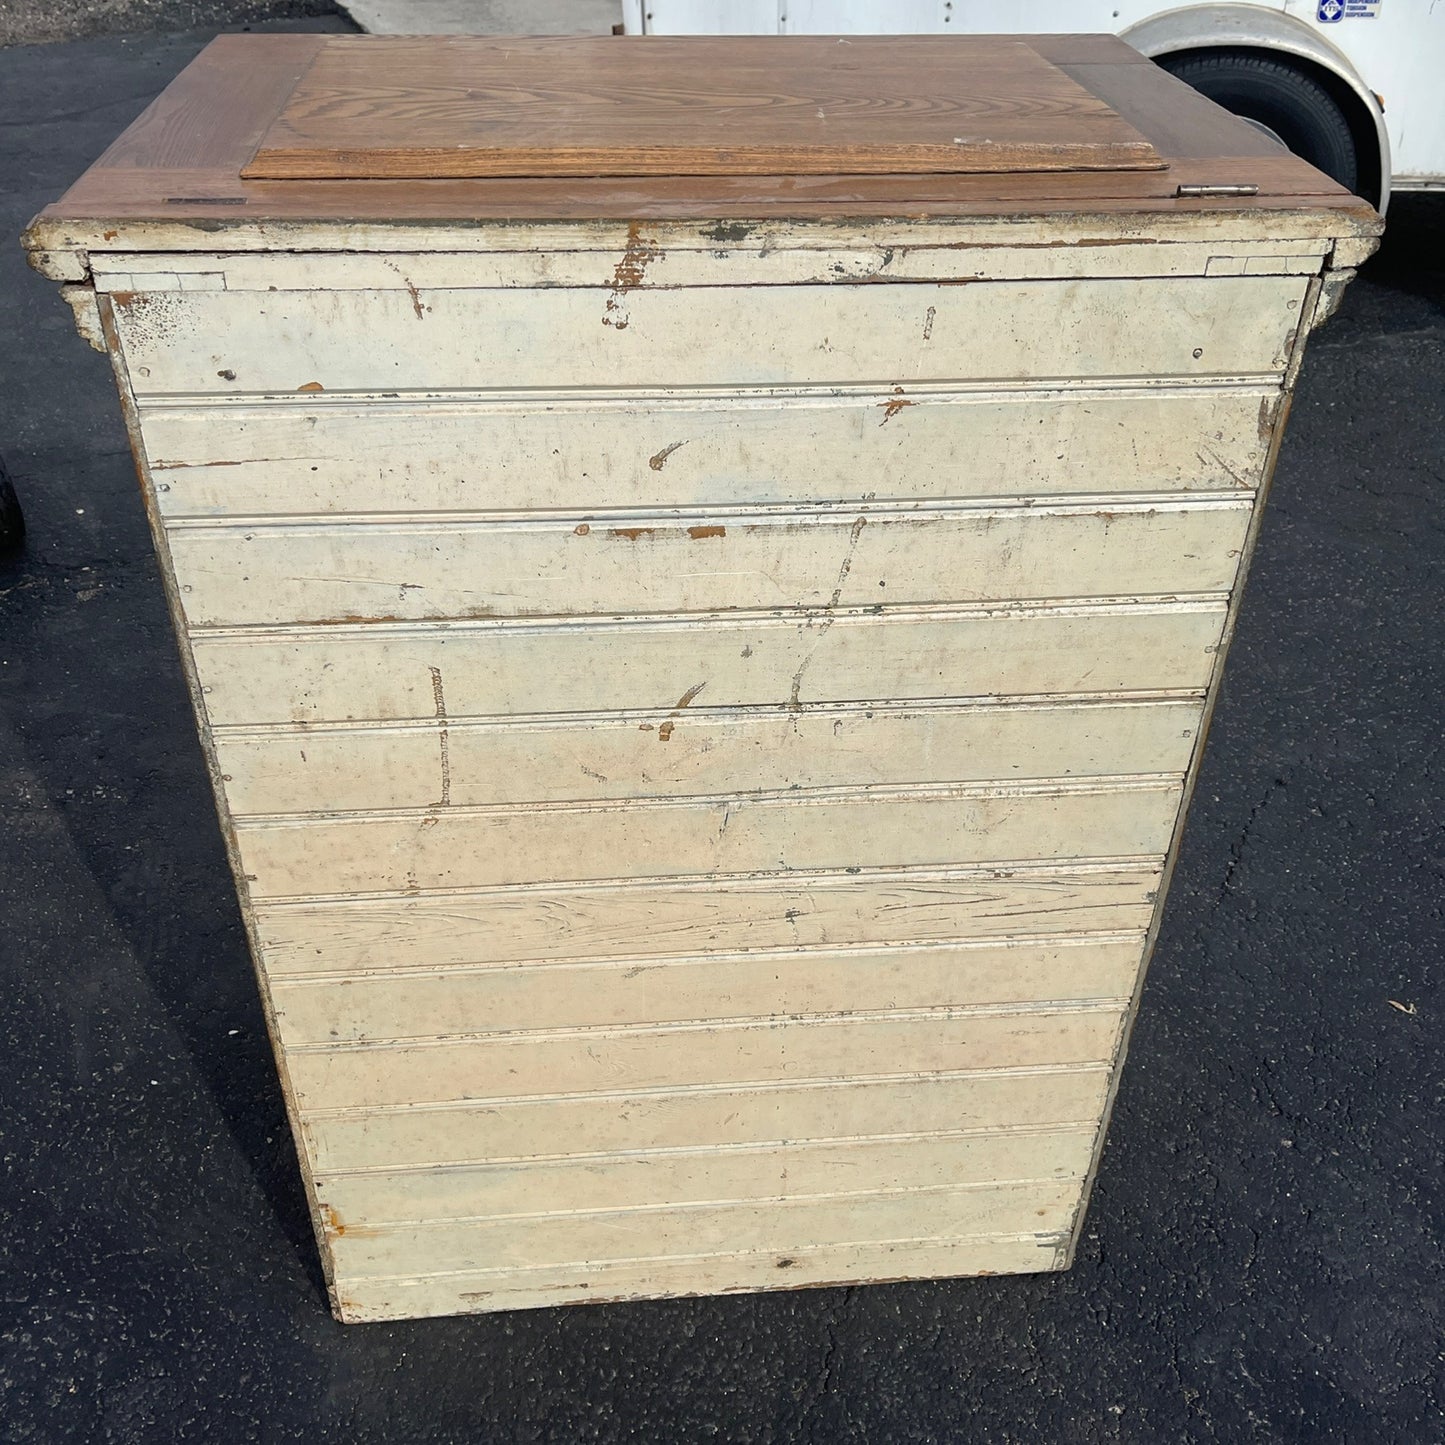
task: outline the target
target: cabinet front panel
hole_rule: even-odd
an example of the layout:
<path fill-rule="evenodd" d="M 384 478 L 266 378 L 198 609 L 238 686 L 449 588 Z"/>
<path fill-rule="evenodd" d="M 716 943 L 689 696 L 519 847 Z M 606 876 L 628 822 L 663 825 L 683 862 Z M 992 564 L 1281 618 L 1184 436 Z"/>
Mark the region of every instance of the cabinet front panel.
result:
<path fill-rule="evenodd" d="M 309 257 L 112 258 L 104 304 L 131 385 L 150 501 L 187 646 L 339 1307 L 349 1319 L 850 1279 L 1059 1267 L 1080 1210 L 1280 413 L 1281 389 L 1318 257 L 1158 246 L 1135 236 L 1097 256 L 1040 245 L 978 256 L 879 244 L 864 267 L 822 245 L 807 253 L 657 257 L 609 277 L 600 254 L 334 258 Z"/>

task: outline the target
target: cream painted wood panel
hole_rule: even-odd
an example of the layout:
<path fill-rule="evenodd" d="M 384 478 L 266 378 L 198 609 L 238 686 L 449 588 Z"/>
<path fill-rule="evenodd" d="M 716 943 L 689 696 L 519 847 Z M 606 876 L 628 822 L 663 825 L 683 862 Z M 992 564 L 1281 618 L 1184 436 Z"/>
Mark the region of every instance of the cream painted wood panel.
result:
<path fill-rule="evenodd" d="M 1211 252 L 1253 256 L 1323 254 L 1320 259 L 1351 268 L 1375 250 L 1377 230 L 1335 210 L 1318 209 L 1303 197 L 1296 206 L 1228 211 L 1214 207 L 998 214 L 981 207 L 976 213 L 892 221 L 832 214 L 806 221 L 788 217 L 726 221 L 668 218 L 646 225 L 646 236 L 668 254 L 689 252 L 773 255 L 781 251 L 867 251 L 895 241 L 909 250 L 943 248 L 959 256 L 961 270 L 977 264 L 973 253 L 1001 250 L 1060 252 L 1070 275 L 1089 274 L 1117 249 L 1132 246 L 1158 250 L 1199 245 Z M 493 256 L 599 251 L 619 260 L 642 227 L 619 218 L 579 217 L 568 219 L 468 222 L 438 216 L 417 227 L 398 226 L 394 221 L 289 220 L 283 223 L 231 215 L 223 232 L 226 258 L 276 254 L 280 242 L 283 257 L 319 255 L 343 257 L 360 252 L 395 259 L 438 252 L 486 260 Z M 41 273 L 58 280 L 86 280 L 94 265 L 119 271 L 133 269 L 134 257 L 163 257 L 168 272 L 189 254 L 216 255 L 215 232 L 203 248 L 194 222 L 125 218 L 104 230 L 105 222 L 64 220 L 42 214 L 26 236 Z"/>
<path fill-rule="evenodd" d="M 1066 247 L 962 255 L 887 247 L 647 255 L 642 285 L 608 253 L 119 258 L 101 264 L 217 766 L 340 1311 L 347 1319 L 837 1279 L 1059 1266 L 1075 1228 L 1281 406 L 1281 385 L 1323 249 L 1167 247 L 1129 239 L 1083 275 Z"/>
<path fill-rule="evenodd" d="M 364 405 L 312 396 L 268 404 L 146 405 L 140 416 L 159 508 L 166 517 L 347 515 L 421 516 L 429 513 L 627 511 L 640 507 L 702 507 L 713 518 L 729 507 L 804 503 L 1158 493 L 1237 490 L 1247 497 L 1259 481 L 1278 393 L 1274 386 L 1000 392 L 938 391 L 910 385 L 903 391 L 676 394 L 643 397 L 596 395 L 485 402 L 463 399 L 426 403 L 377 398 Z"/>
<path fill-rule="evenodd" d="M 726 889 L 697 880 L 560 887 L 545 885 L 450 894 L 255 906 L 254 916 L 268 971 L 273 977 L 349 973 L 366 968 L 422 969 L 525 960 L 660 957 L 710 952 L 986 938 L 999 939 L 1144 930 L 1152 919 L 1161 870 L 1156 862 L 1144 865 L 891 871 L 875 873 L 790 875 L 730 880 Z"/>
<path fill-rule="evenodd" d="M 1044 1271 L 1061 1268 L 1067 1256 L 1067 1235 L 1025 1234 L 1017 1235 L 794 1248 L 785 1255 L 767 1253 L 694 1256 L 637 1263 L 587 1265 L 526 1271 L 500 1270 L 338 1283 L 333 1296 L 338 1314 L 344 1322 L 380 1321 L 430 1315 L 536 1308 L 575 1303 L 598 1303 L 650 1297 L 737 1293 L 780 1288 Z"/>
<path fill-rule="evenodd" d="M 271 990 L 277 1024 L 286 1047 L 344 1042 L 376 1042 L 466 1034 L 771 1016 L 959 1008 L 1029 1002 L 1113 1000 L 1122 1005 L 1132 993 L 1142 956 L 1142 934 L 993 943 L 960 943 L 717 954 L 666 960 L 625 958 L 591 963 L 514 964 L 435 971 L 367 971 L 351 975 L 273 979 Z"/>
<path fill-rule="evenodd" d="M 386 725 L 292 725 L 256 730 L 218 729 L 213 741 L 234 816 L 426 808 L 439 799 L 444 725 L 449 806 L 713 795 L 846 786 L 1097 777 L 1127 766 L 1139 773 L 1184 774 L 1196 740 L 1201 705 L 1196 697 L 1177 700 L 1104 700 L 1052 703 L 899 706 L 813 705 L 806 708 L 710 709 L 695 701 L 662 737 L 652 714 L 589 715 L 490 722 L 420 722 Z"/>
<path fill-rule="evenodd" d="M 1170 505 L 1113 501 L 1069 506 L 766 514 L 697 522 L 651 511 L 590 522 L 578 515 L 556 521 L 172 526 L 168 541 L 186 615 L 192 626 L 706 612 L 823 606 L 846 607 L 1113 596 L 1125 581 L 1129 595 L 1228 594 L 1253 510 L 1248 497 Z"/>
<path fill-rule="evenodd" d="M 991 1013 L 925 1013 L 922 1017 L 850 1016 L 519 1034 L 394 1044 L 291 1046 L 287 1068 L 297 1104 L 303 1111 L 361 1109 L 419 1104 L 475 1102 L 512 1097 L 847 1078 L 914 1077 L 933 1073 L 1110 1062 L 1118 1040 L 1123 1011 L 1111 1003 L 1054 1012 L 1024 1009 Z"/>
<path fill-rule="evenodd" d="M 475 252 L 401 252 L 385 255 L 130 254 L 122 258 L 94 257 L 94 285 L 104 291 L 211 290 L 268 292 L 277 289 L 406 291 L 425 314 L 430 292 L 461 287 L 511 288 L 604 287 L 628 293 L 641 288 L 720 285 L 850 284 L 862 281 L 1069 279 L 1079 274 L 1079 257 L 1063 247 L 1044 245 L 973 247 L 961 256 L 959 246 L 830 246 L 807 248 L 743 246 L 665 247 L 641 233 L 620 254 L 616 248 Z M 1213 242 L 1116 242 L 1098 247 L 1089 267 L 1089 275 L 1132 278 L 1229 274 L 1315 274 L 1320 268 L 1329 243 L 1298 241 L 1275 247 L 1244 247 Z"/>
<path fill-rule="evenodd" d="M 792 287 L 783 306 L 772 289 L 705 287 L 670 290 L 563 289 L 530 291 L 473 289 L 435 290 L 419 313 L 408 291 L 118 292 L 112 298 L 116 327 L 138 398 L 265 393 L 706 385 L 1134 378 L 1250 377 L 1282 374 L 1309 284 L 1304 277 L 1106 280 Z"/>
<path fill-rule="evenodd" d="M 344 1230 L 354 1219 L 377 1225 L 489 1219 L 564 1210 L 571 1215 L 606 1210 L 772 1199 L 800 1199 L 867 1191 L 880 1178 L 895 1190 L 993 1183 L 998 1180 L 1081 1180 L 1091 1160 L 1094 1129 L 1078 1127 L 975 1135 L 957 1134 L 905 1139 L 868 1139 L 709 1151 L 703 1150 L 330 1176 L 316 1181 L 330 1227 Z"/>
<path fill-rule="evenodd" d="M 1097 1066 L 946 1074 L 923 1077 L 680 1089 L 563 1097 L 516 1098 L 467 1106 L 410 1107 L 299 1117 L 318 1178 L 346 1172 L 654 1151 L 922 1136 L 949 1133 L 1073 1125 L 1097 1127 L 1109 1080 L 1109 1068 Z"/>
<path fill-rule="evenodd" d="M 1044 1181 L 963 1188 L 921 1189 L 838 1199 L 797 1199 L 577 1216 L 573 1214 L 336 1232 L 332 1246 L 338 1269 L 358 1280 L 501 1268 L 524 1269 L 767 1251 L 785 1257 L 798 1246 L 845 1245 L 867 1240 L 917 1241 L 1004 1233 L 1026 1218 L 1040 1234 L 1058 1235 L 1069 1227 L 1079 1188 L 1074 1181 Z"/>
<path fill-rule="evenodd" d="M 488 809 L 437 808 L 418 814 L 243 822 L 237 829 L 237 845 L 253 899 L 487 887 L 535 882 L 698 875 L 715 878 L 766 871 L 809 870 L 1158 855 L 1166 848 L 1180 804 L 1181 783 L 1173 778 L 1063 785 L 1052 784 L 834 794 L 792 793 L 707 800 L 528 805 Z"/>
<path fill-rule="evenodd" d="M 699 701 L 711 706 L 775 705 L 1179 689 L 1202 692 L 1210 676 L 1226 610 L 1223 602 L 846 613 L 623 621 L 454 623 L 194 633 L 192 647 L 208 718 L 213 725 L 326 721 L 477 717 L 586 711 L 653 710 L 659 729 Z"/>

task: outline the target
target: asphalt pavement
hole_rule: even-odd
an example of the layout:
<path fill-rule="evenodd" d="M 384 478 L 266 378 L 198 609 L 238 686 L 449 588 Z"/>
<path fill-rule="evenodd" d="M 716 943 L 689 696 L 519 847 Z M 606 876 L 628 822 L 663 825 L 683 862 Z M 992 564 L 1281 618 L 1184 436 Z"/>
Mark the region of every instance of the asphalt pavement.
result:
<path fill-rule="evenodd" d="M 1082 1248 L 1069 1274 L 876 1286 L 343 1328 L 328 1313 L 256 994 L 106 361 L 77 338 L 55 287 L 26 270 L 17 239 L 23 224 L 91 161 L 208 37 L 195 33 L 0 50 L 0 443 L 29 518 L 28 549 L 0 566 L 0 1438 L 8 1442 L 692 1442 L 1276 1442 L 1431 1445 L 1444 1440 L 1445 1263 L 1442 1259 L 1442 701 L 1445 690 L 1445 201 L 1398 200 L 1387 245 L 1311 345 Z"/>

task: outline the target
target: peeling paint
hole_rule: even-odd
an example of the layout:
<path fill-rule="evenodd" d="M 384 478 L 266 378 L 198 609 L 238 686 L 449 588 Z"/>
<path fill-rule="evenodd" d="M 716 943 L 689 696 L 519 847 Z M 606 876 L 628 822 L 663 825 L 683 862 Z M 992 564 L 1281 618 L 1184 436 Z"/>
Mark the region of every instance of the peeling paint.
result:
<path fill-rule="evenodd" d="M 603 324 L 618 330 L 626 329 L 630 321 L 626 304 L 628 293 L 642 284 L 647 266 L 664 254 L 654 240 L 641 236 L 640 223 L 631 222 L 628 226 L 626 247 L 615 268 L 612 289 L 604 305 Z"/>
<path fill-rule="evenodd" d="M 895 386 L 893 390 L 895 394 L 893 398 L 885 402 L 878 404 L 883 408 L 884 414 L 879 426 L 884 425 L 903 409 L 916 404 L 910 399 L 905 398 L 902 394 L 903 390 L 902 386 Z"/>
<path fill-rule="evenodd" d="M 682 695 L 669 717 L 658 729 L 658 740 L 662 742 L 670 741 L 678 718 L 681 714 L 695 699 L 706 686 L 706 680 L 697 684 Z"/>
<path fill-rule="evenodd" d="M 449 738 L 448 717 L 441 668 L 431 665 L 430 670 L 435 713 L 438 724 L 440 763 L 440 796 L 436 805 L 443 807 L 450 806 L 451 778 L 449 752 Z"/>
<path fill-rule="evenodd" d="M 668 457 L 675 451 L 686 444 L 685 439 L 670 443 L 649 458 L 649 467 L 654 471 L 661 471 Z"/>

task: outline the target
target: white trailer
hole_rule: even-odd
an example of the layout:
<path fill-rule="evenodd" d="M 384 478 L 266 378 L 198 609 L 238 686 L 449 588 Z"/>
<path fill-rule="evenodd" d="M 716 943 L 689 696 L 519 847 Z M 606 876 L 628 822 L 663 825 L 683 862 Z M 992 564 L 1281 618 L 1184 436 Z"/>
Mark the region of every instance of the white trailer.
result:
<path fill-rule="evenodd" d="M 1312 163 L 1384 209 L 1392 190 L 1445 189 L 1445 104 L 1440 91 L 1445 68 L 1445 5 L 1436 0 L 1244 0 L 1240 3 L 1162 4 L 1157 0 L 623 0 L 624 25 L 629 34 L 1039 33 L 1112 31 L 1229 109 L 1267 130 Z"/>

